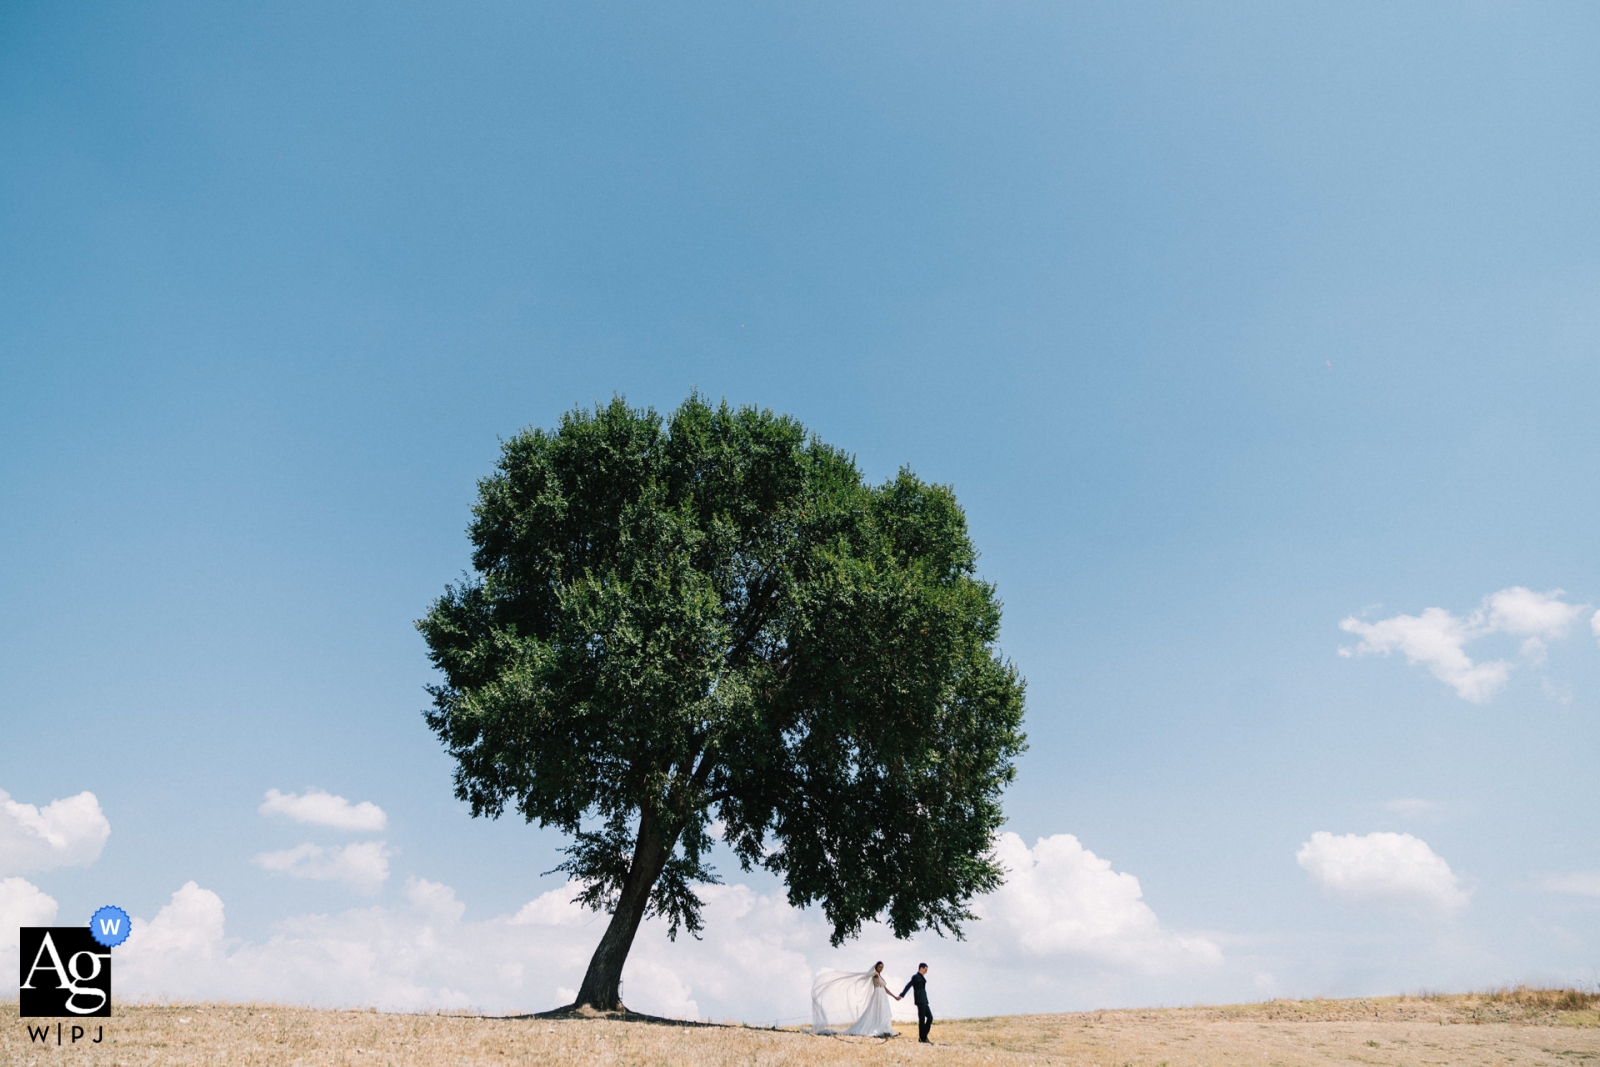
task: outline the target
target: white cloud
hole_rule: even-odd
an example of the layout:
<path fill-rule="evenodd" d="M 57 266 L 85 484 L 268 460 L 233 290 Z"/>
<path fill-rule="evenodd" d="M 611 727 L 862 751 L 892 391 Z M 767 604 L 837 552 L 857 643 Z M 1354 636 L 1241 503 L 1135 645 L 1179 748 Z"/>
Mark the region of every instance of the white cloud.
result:
<path fill-rule="evenodd" d="M 661 919 L 643 923 L 624 973 L 624 999 L 635 1009 L 668 1016 L 800 1022 L 809 1016 L 810 979 L 821 968 L 865 969 L 881 958 L 895 982 L 904 982 L 918 962 L 929 961 L 936 1008 L 951 1016 L 1133 1002 L 1150 997 L 1150 974 L 1208 971 L 1222 956 L 1214 942 L 1165 930 L 1144 901 L 1136 878 L 1117 872 L 1067 834 L 1041 840 L 1031 850 L 1010 833 L 999 840 L 1001 859 L 1014 871 L 1011 885 L 979 903 L 984 919 L 969 925 L 963 942 L 928 936 L 899 942 L 881 925 L 868 925 L 860 939 L 833 950 L 821 915 L 789 907 L 781 888 L 766 893 L 742 884 L 703 886 L 705 939 L 668 942 Z M 129 942 L 118 950 L 118 988 L 122 996 L 277 1001 L 413 1010 L 468 1007 L 492 1011 L 539 1011 L 569 1002 L 608 919 L 572 903 L 575 886 L 559 886 L 531 900 L 511 916 L 468 921 L 465 906 L 447 886 L 414 877 L 406 883 L 404 903 L 287 919 L 266 941 L 244 942 L 226 937 L 222 899 L 190 882 L 149 922 L 135 918 Z M 896 1004 L 903 1018 L 912 1011 L 909 1000 Z"/>
<path fill-rule="evenodd" d="M 1560 638 L 1585 609 L 1560 600 L 1565 591 L 1557 589 L 1541 593 L 1517 585 L 1487 596 L 1480 607 L 1463 619 L 1440 607 L 1429 607 L 1419 615 L 1399 615 L 1369 623 L 1351 615 L 1340 622 L 1340 629 L 1362 638 L 1358 645 L 1338 649 L 1344 657 L 1400 651 L 1412 665 L 1423 665 L 1464 699 L 1476 703 L 1485 703 L 1508 682 L 1513 664 L 1502 659 L 1475 663 L 1465 652 L 1466 644 L 1493 633 L 1524 637 L 1520 654 L 1533 665 L 1543 664 L 1546 655 L 1545 642 Z M 1593 622 L 1596 634 L 1600 637 L 1600 622 Z"/>
<path fill-rule="evenodd" d="M 395 907 L 372 906 L 330 915 L 304 915 L 284 921 L 267 941 L 246 942 L 226 937 L 224 903 L 217 894 L 189 881 L 150 922 L 134 917 L 129 941 L 118 950 L 118 988 L 124 998 L 253 1000 L 334 1005 L 370 1005 L 397 1010 L 476 1007 L 492 1010 L 555 1006 L 553 975 L 573 984 L 587 958 L 582 945 L 598 939 L 600 927 L 572 931 L 570 937 L 550 939 L 544 926 L 514 926 L 503 920 L 463 923 L 464 908 L 448 887 L 414 877 L 406 885 L 405 902 Z"/>
<path fill-rule="evenodd" d="M 570 884 L 559 889 L 547 892 L 524 905 L 510 920 L 511 925 L 572 926 L 586 925 L 594 919 L 595 914 L 574 903 L 573 899 L 576 895 L 576 887 Z"/>
<path fill-rule="evenodd" d="M 995 856 L 1008 873 L 1003 887 L 978 901 L 973 910 L 985 920 L 984 944 L 1005 956 L 1082 957 L 1143 972 L 1160 972 L 1196 963 L 1213 963 L 1221 960 L 1219 947 L 1206 939 L 1175 934 L 1162 928 L 1155 914 L 1144 901 L 1137 877 L 1113 871 L 1110 862 L 1085 849 L 1074 835 L 1062 834 L 1039 839 L 1031 851 L 1017 834 L 1007 832 L 998 836 Z"/>
<path fill-rule="evenodd" d="M 190 881 L 173 894 L 170 903 L 162 908 L 153 921 L 145 923 L 136 916 L 131 920 L 129 938 L 120 949 L 118 964 L 131 963 L 149 969 L 163 961 L 176 959 L 204 970 L 204 964 L 222 959 L 226 945 L 224 939 L 224 906 L 218 895 Z"/>
<path fill-rule="evenodd" d="M 283 873 L 295 878 L 338 881 L 359 892 L 370 894 L 377 892 L 389 875 L 388 860 L 391 854 L 384 841 L 352 843 L 343 847 L 327 848 L 308 843 L 289 849 L 259 854 L 251 861 L 266 870 Z"/>
<path fill-rule="evenodd" d="M 270 788 L 258 810 L 262 816 L 277 814 L 286 816 L 297 822 L 359 832 L 380 832 L 387 827 L 387 814 L 370 800 L 354 804 L 344 798 L 309 786 L 303 794 L 285 794 Z"/>
<path fill-rule="evenodd" d="M 1543 884 L 1545 889 L 1554 892 L 1596 897 L 1600 899 L 1600 871 L 1591 871 L 1552 876 L 1546 879 Z"/>
<path fill-rule="evenodd" d="M 1481 610 L 1487 631 L 1552 640 L 1565 636 L 1566 630 L 1584 611 L 1583 606 L 1569 604 L 1560 600 L 1565 590 L 1556 589 L 1543 593 L 1534 592 L 1524 587 L 1517 586 L 1502 590 L 1487 597 Z"/>
<path fill-rule="evenodd" d="M 1596 637 L 1597 641 L 1600 641 L 1600 611 L 1596 611 L 1592 617 L 1590 622 L 1592 634 Z"/>
<path fill-rule="evenodd" d="M 33 885 L 20 877 L 0 878 L 0 959 L 7 961 L 17 959 L 19 948 L 19 927 L 52 925 L 58 910 L 56 901 Z M 10 996 L 17 992 L 18 972 L 7 967 L 4 980 L 0 980 L 0 993 Z"/>
<path fill-rule="evenodd" d="M 75 796 L 53 801 L 42 809 L 12 800 L 4 790 L 0 790 L 0 875 L 43 871 L 66 866 L 84 866 L 98 858 L 110 833 L 110 826 L 94 794 L 86 791 Z"/>
<path fill-rule="evenodd" d="M 1369 624 L 1351 616 L 1340 622 L 1340 629 L 1361 637 L 1361 643 L 1353 648 L 1340 648 L 1341 655 L 1386 654 L 1398 650 L 1405 654 L 1409 663 L 1426 665 L 1435 676 L 1456 690 L 1457 694 L 1472 702 L 1483 703 L 1504 685 L 1509 677 L 1510 665 L 1502 660 L 1476 664 L 1466 655 L 1463 646 L 1476 636 L 1465 622 L 1441 608 L 1428 608 L 1419 616 L 1401 615 Z"/>
<path fill-rule="evenodd" d="M 1469 894 L 1459 887 L 1459 879 L 1444 860 L 1423 841 L 1411 835 L 1384 832 L 1338 835 L 1319 830 L 1296 852 L 1297 863 L 1331 894 L 1359 901 L 1372 901 L 1431 906 L 1450 913 L 1466 906 Z"/>

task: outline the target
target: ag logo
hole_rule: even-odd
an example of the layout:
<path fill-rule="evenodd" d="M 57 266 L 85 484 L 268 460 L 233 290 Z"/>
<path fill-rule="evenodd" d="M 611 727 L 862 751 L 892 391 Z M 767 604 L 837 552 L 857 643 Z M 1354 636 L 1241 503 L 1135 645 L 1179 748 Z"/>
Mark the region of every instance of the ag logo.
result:
<path fill-rule="evenodd" d="M 20 963 L 19 1008 L 21 1017 L 109 1017 L 111 1013 L 111 952 L 94 938 L 89 927 L 22 927 L 20 931 Z"/>

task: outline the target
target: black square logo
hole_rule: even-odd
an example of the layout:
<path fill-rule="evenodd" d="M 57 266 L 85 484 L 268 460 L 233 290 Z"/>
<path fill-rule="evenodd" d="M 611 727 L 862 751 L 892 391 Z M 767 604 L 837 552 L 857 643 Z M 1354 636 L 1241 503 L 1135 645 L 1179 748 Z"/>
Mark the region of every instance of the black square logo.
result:
<path fill-rule="evenodd" d="M 109 1017 L 111 1013 L 111 951 L 93 940 L 88 926 L 58 928 L 20 927 L 20 972 L 19 1005 L 21 1017 Z"/>

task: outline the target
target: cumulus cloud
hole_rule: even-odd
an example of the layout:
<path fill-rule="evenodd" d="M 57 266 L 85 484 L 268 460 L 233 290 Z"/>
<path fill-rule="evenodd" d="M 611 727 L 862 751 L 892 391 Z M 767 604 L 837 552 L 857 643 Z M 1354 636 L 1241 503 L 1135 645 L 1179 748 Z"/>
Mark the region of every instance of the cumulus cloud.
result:
<path fill-rule="evenodd" d="M 1534 665 L 1544 663 L 1547 642 L 1562 637 L 1585 608 L 1562 601 L 1563 589 L 1539 593 L 1517 585 L 1489 595 L 1476 610 L 1463 619 L 1440 607 L 1429 607 L 1419 615 L 1399 615 L 1369 623 L 1353 615 L 1340 621 L 1340 629 L 1361 639 L 1357 645 L 1338 649 L 1342 657 L 1402 652 L 1410 664 L 1424 666 L 1465 700 L 1484 704 L 1507 683 L 1513 665 L 1506 659 L 1474 662 L 1464 649 L 1467 644 L 1494 633 L 1522 637 L 1521 655 Z"/>
<path fill-rule="evenodd" d="M 181 887 L 151 922 L 145 923 L 137 917 L 131 918 L 129 938 L 121 948 L 118 961 L 146 971 L 158 969 L 164 961 L 179 960 L 203 970 L 206 964 L 221 960 L 227 947 L 224 938 L 224 907 L 220 897 L 191 880 Z"/>
<path fill-rule="evenodd" d="M 900 942 L 878 924 L 838 950 L 828 945 L 828 926 L 817 912 L 794 910 L 776 885 L 767 893 L 742 883 L 704 886 L 706 938 L 668 941 L 659 918 L 643 923 L 624 973 L 624 999 L 637 1010 L 674 1017 L 799 1022 L 809 1017 L 810 980 L 822 968 L 865 970 L 881 958 L 894 981 L 903 983 L 918 962 L 929 961 L 941 1008 L 952 1015 L 1051 1009 L 1113 1002 L 1127 981 L 1148 983 L 1120 996 L 1129 1002 L 1149 995 L 1148 975 L 1208 970 L 1222 953 L 1209 939 L 1167 931 L 1144 901 L 1137 878 L 1117 872 L 1068 834 L 1040 840 L 1032 849 L 1009 833 L 998 841 L 998 854 L 1013 873 L 1010 885 L 979 903 L 983 918 L 968 926 L 966 942 L 928 936 Z M 571 883 L 536 896 L 511 915 L 471 921 L 452 888 L 416 877 L 406 882 L 403 903 L 288 919 L 263 942 L 227 938 L 222 899 L 192 882 L 182 887 L 152 921 L 135 918 L 129 941 L 118 950 L 118 989 L 122 996 L 281 1001 L 408 1010 L 463 1008 L 511 1012 L 542 1010 L 570 1002 L 608 919 L 571 902 L 577 890 Z M 912 1018 L 910 1000 L 895 1004 L 901 1018 Z"/>
<path fill-rule="evenodd" d="M 1136 876 L 1114 871 L 1110 862 L 1095 855 L 1068 833 L 1039 839 L 1030 850 L 1019 836 L 1010 832 L 999 835 L 994 854 L 1007 873 L 1003 887 L 978 901 L 973 910 L 987 923 L 982 933 L 986 946 L 1006 956 L 1082 957 L 1143 972 L 1160 972 L 1197 963 L 1220 962 L 1220 948 L 1204 938 L 1179 935 L 1165 929 L 1142 897 L 1142 889 Z"/>
<path fill-rule="evenodd" d="M 383 840 L 329 848 L 307 843 L 289 849 L 259 854 L 251 861 L 264 869 L 303 879 L 338 881 L 359 892 L 370 894 L 377 892 L 389 875 L 388 860 L 391 854 Z"/>
<path fill-rule="evenodd" d="M 513 923 L 504 919 L 464 922 L 465 908 L 448 886 L 414 877 L 405 884 L 404 902 L 394 907 L 372 906 L 330 915 L 308 915 L 287 919 L 266 941 L 246 942 L 226 936 L 224 903 L 217 894 L 190 881 L 148 922 L 135 916 L 129 940 L 118 950 L 118 988 L 125 998 L 261 1000 L 332 1005 L 369 1005 L 395 1010 L 466 1008 L 503 1011 L 557 1006 L 559 985 L 575 986 L 603 927 L 590 912 L 577 924 Z M 630 961 L 625 989 L 630 1001 L 688 1016 L 698 1015 L 680 980 L 661 983 L 653 973 L 646 950 Z M 640 943 L 663 941 L 648 930 L 641 932 Z"/>
<path fill-rule="evenodd" d="M 42 808 L 14 801 L 4 790 L 0 790 L 0 875 L 28 873 L 68 866 L 84 866 L 98 858 L 110 833 L 110 826 L 94 794 L 86 791 L 75 796 L 56 800 Z"/>
<path fill-rule="evenodd" d="M 26 926 L 47 926 L 53 923 L 58 909 L 57 902 L 35 886 L 20 877 L 0 878 L 0 959 L 9 960 L 16 959 L 19 948 L 19 928 Z M 0 982 L 0 991 L 9 996 L 16 994 L 18 986 L 18 973 L 7 967 L 4 980 Z"/>
<path fill-rule="evenodd" d="M 1296 860 L 1328 893 L 1352 900 L 1410 904 L 1454 912 L 1466 906 L 1469 894 L 1460 888 L 1459 879 L 1444 860 L 1423 841 L 1411 835 L 1383 832 L 1337 835 L 1318 830 L 1297 851 Z"/>
<path fill-rule="evenodd" d="M 1592 871 L 1550 876 L 1543 884 L 1545 889 L 1555 892 L 1600 898 L 1600 871 Z"/>
<path fill-rule="evenodd" d="M 283 815 L 299 823 L 323 826 L 341 830 L 361 832 L 382 832 L 387 826 L 387 815 L 381 808 L 369 801 L 353 804 L 344 797 L 331 794 L 310 786 L 301 794 L 285 794 L 270 788 L 258 810 L 261 815 Z"/>
<path fill-rule="evenodd" d="M 1543 593 L 1534 592 L 1524 587 L 1516 586 L 1491 594 L 1485 601 L 1481 610 L 1489 632 L 1502 632 L 1513 635 L 1552 639 L 1563 637 L 1567 629 L 1583 612 L 1583 606 L 1568 604 L 1560 600 L 1565 590 L 1556 589 Z"/>
<path fill-rule="evenodd" d="M 1341 655 L 1386 654 L 1397 650 L 1403 652 L 1411 664 L 1422 664 L 1465 699 L 1478 703 L 1485 702 L 1507 682 L 1511 666 L 1502 660 L 1474 664 L 1462 647 L 1476 636 L 1464 621 L 1441 608 L 1427 608 L 1420 616 L 1401 615 L 1369 624 L 1351 616 L 1341 621 L 1340 628 L 1363 639 L 1355 648 L 1340 648 Z"/>

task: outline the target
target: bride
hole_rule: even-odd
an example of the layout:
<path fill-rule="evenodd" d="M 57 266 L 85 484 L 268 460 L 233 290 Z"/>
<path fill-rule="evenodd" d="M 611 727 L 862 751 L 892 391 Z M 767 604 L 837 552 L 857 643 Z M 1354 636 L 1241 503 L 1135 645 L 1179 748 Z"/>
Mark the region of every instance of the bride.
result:
<path fill-rule="evenodd" d="M 880 960 L 869 973 L 826 971 L 819 974 L 813 987 L 813 1032 L 820 1034 L 843 1034 L 865 1036 L 893 1036 L 890 999 L 901 999 L 890 992 L 882 975 L 884 965 Z"/>

